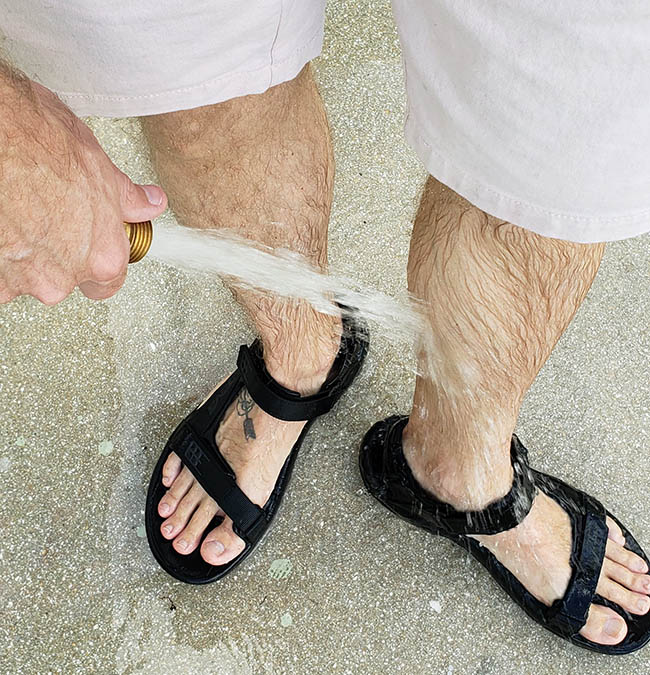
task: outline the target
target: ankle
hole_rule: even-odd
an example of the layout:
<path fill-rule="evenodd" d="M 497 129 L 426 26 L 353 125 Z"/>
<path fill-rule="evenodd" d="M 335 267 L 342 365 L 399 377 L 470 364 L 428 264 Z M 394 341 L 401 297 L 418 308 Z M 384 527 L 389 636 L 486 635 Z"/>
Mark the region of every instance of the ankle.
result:
<path fill-rule="evenodd" d="M 491 503 L 505 496 L 511 489 L 513 478 L 513 472 L 510 458 L 510 440 L 499 443 L 493 443 L 487 446 L 479 440 L 461 443 L 457 440 L 450 441 L 430 431 L 424 439 L 418 431 L 410 429 L 410 423 L 404 431 L 403 440 L 404 455 L 413 474 L 418 483 L 437 498 L 461 511 L 481 510 Z"/>
<path fill-rule="evenodd" d="M 265 365 L 270 375 L 281 385 L 302 395 L 309 395 L 317 392 L 327 377 L 339 349 L 342 330 L 341 317 L 313 313 L 316 319 L 308 324 L 300 323 L 292 327 L 284 334 L 274 334 L 270 339 L 263 337 Z"/>

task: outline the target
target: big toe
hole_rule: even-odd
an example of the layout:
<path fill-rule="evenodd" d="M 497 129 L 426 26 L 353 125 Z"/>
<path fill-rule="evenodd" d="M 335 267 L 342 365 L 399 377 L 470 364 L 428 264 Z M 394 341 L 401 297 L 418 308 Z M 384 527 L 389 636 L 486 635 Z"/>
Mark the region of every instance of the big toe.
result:
<path fill-rule="evenodd" d="M 622 617 L 614 611 L 601 605 L 592 605 L 590 608 L 587 621 L 585 625 L 580 631 L 581 635 L 592 642 L 605 645 L 612 645 L 620 643 L 625 637 L 627 633 L 627 627 L 626 623 Z"/>
<path fill-rule="evenodd" d="M 221 525 L 210 532 L 206 537 L 201 547 L 201 555 L 205 561 L 212 565 L 219 566 L 226 564 L 235 558 L 245 549 L 245 542 L 235 534 L 232 528 L 232 521 L 226 518 Z"/>

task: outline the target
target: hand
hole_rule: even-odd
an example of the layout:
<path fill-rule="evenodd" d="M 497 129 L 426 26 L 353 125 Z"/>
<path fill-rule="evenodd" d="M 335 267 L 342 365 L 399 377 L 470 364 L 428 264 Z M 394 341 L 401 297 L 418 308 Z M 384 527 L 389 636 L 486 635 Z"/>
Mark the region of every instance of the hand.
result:
<path fill-rule="evenodd" d="M 0 63 L 0 303 L 8 302 L 18 295 L 29 294 L 49 305 L 56 304 L 69 295 L 77 285 L 88 298 L 102 299 L 113 296 L 125 280 L 130 246 L 122 223 L 150 220 L 161 214 L 167 206 L 167 197 L 160 187 L 136 185 L 111 162 L 88 127 L 79 119 L 48 89 L 4 69 Z"/>

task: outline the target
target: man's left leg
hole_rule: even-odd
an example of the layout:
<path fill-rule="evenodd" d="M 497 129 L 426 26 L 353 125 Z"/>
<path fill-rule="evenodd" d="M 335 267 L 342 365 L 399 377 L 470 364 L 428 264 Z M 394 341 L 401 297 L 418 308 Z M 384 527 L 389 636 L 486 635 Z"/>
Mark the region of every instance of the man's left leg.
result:
<path fill-rule="evenodd" d="M 294 80 L 276 86 L 262 94 L 246 96 L 215 105 L 143 118 L 143 124 L 158 176 L 182 225 L 199 228 L 223 228 L 273 247 L 287 248 L 299 253 L 321 270 L 327 265 L 327 228 L 332 197 L 333 160 L 325 111 L 308 66 Z M 262 341 L 266 368 L 281 385 L 305 395 L 316 392 L 324 381 L 338 349 L 341 319 L 316 313 L 308 304 L 237 290 L 236 297 L 246 309 Z M 245 389 L 226 415 L 215 437 L 219 448 L 235 472 L 239 486 L 254 503 L 265 505 L 285 461 L 303 426 L 303 422 L 283 422 L 270 417 L 246 397 Z M 163 469 L 163 481 L 168 491 L 158 507 L 163 520 L 161 531 L 179 553 L 188 554 L 196 549 L 206 528 L 219 509 L 173 452 Z M 232 520 L 228 519 L 207 535 L 200 552 L 206 561 L 221 566 L 236 557 L 244 549 L 244 542 L 232 532 Z"/>

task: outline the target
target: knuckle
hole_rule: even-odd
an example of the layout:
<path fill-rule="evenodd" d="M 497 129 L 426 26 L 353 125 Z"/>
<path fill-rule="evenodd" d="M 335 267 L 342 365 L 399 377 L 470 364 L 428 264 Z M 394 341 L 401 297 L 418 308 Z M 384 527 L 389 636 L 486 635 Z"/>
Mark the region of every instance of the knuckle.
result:
<path fill-rule="evenodd" d="M 52 306 L 57 304 L 64 300 L 69 294 L 66 290 L 59 288 L 51 288 L 47 289 L 43 289 L 35 293 L 35 296 L 39 301 L 48 306 Z"/>
<path fill-rule="evenodd" d="M 5 304 L 10 302 L 16 298 L 17 294 L 7 289 L 2 289 L 0 292 L 0 304 Z"/>
<path fill-rule="evenodd" d="M 94 282 L 85 282 L 80 285 L 80 291 L 88 298 L 94 300 L 103 300 L 109 298 L 117 292 L 121 286 L 121 282 L 110 284 L 101 284 Z"/>
<path fill-rule="evenodd" d="M 131 204 L 135 204 L 138 200 L 139 194 L 137 189 L 135 185 L 125 174 L 121 174 L 121 186 L 124 203 Z"/>
<path fill-rule="evenodd" d="M 89 266 L 89 272 L 93 281 L 101 283 L 107 283 L 118 279 L 124 274 L 128 260 L 127 254 L 120 250 L 112 250 L 110 253 L 94 256 Z"/>

